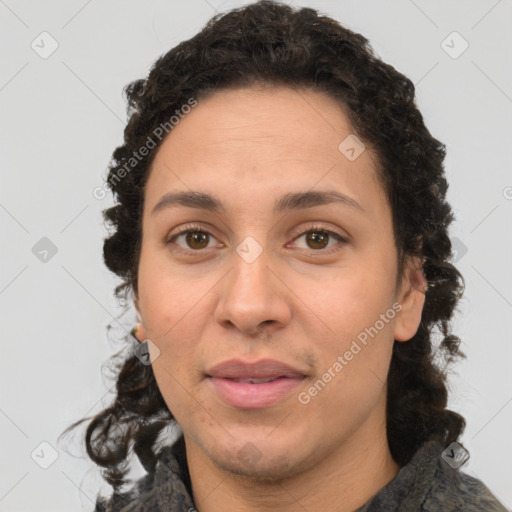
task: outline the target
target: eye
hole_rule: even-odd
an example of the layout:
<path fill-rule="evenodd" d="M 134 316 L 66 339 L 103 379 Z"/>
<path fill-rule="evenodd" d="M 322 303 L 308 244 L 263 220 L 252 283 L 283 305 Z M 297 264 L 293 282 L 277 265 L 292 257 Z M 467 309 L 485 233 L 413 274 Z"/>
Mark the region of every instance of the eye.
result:
<path fill-rule="evenodd" d="M 341 242 L 346 244 L 347 240 L 343 236 L 333 231 L 320 226 L 313 226 L 304 231 L 295 238 L 295 242 L 304 237 L 304 243 L 307 245 L 298 248 L 309 250 L 327 252 L 329 253 L 333 251 L 326 251 L 324 250 L 335 246 Z"/>
<path fill-rule="evenodd" d="M 167 243 L 173 243 L 185 251 L 190 250 L 193 252 L 197 252 L 211 247 L 209 243 L 216 239 L 210 233 L 199 227 L 189 226 L 179 233 L 174 235 L 167 240 Z M 184 246 L 177 242 L 181 240 L 186 245 Z"/>
<path fill-rule="evenodd" d="M 311 252 L 319 252 L 323 254 L 334 252 L 342 247 L 336 248 L 336 245 L 347 243 L 347 240 L 341 234 L 321 226 L 313 226 L 298 234 L 294 239 L 294 246 L 300 249 L 308 250 Z M 185 226 L 180 232 L 171 236 L 165 243 L 177 245 L 179 251 L 190 253 L 199 253 L 204 250 L 214 247 L 216 239 L 213 235 L 200 226 Z M 302 244 L 296 242 L 304 237 Z"/>

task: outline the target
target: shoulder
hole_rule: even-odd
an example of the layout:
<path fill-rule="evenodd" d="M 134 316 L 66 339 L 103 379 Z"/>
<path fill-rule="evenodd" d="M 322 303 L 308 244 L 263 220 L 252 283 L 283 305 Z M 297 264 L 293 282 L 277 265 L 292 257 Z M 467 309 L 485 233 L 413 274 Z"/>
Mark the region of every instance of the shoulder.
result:
<path fill-rule="evenodd" d="M 148 473 L 137 481 L 130 490 L 124 492 L 116 491 L 108 498 L 97 497 L 95 512 L 161 512 L 169 510 L 180 512 L 186 512 L 194 509 L 188 482 L 188 471 L 186 466 L 183 437 L 181 437 L 171 446 L 167 446 L 160 450 L 157 456 L 157 464 L 154 472 Z"/>
<path fill-rule="evenodd" d="M 136 482 L 131 490 L 123 492 L 116 491 L 108 498 L 98 496 L 94 512 L 159 512 L 158 504 L 156 498 L 156 494 L 154 491 L 154 474 L 147 474 Z"/>
<path fill-rule="evenodd" d="M 502 505 L 481 480 L 471 476 L 459 469 L 454 469 L 441 458 L 439 458 L 432 484 L 432 485 L 421 508 L 422 512 L 436 512 L 440 510 L 444 512 L 508 512 L 506 508 Z"/>

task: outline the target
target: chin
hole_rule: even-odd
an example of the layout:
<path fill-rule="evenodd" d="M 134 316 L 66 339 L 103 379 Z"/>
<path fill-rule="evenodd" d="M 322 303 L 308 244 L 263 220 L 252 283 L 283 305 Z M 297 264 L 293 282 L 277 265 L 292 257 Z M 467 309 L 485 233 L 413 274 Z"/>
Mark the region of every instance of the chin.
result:
<path fill-rule="evenodd" d="M 309 451 L 314 452 L 303 440 L 294 438 L 288 431 L 283 431 L 279 436 L 277 430 L 273 432 L 267 428 L 258 427 L 245 430 L 241 428 L 231 431 L 233 437 L 226 435 L 220 443 L 218 438 L 210 440 L 204 451 L 206 455 L 216 467 L 224 472 L 264 483 L 277 482 L 294 476 L 304 471 L 311 456 Z"/>
<path fill-rule="evenodd" d="M 248 455 L 247 443 L 242 449 L 228 452 L 211 454 L 210 458 L 217 468 L 228 474 L 246 479 L 263 483 L 275 483 L 294 476 L 302 470 L 302 465 L 299 460 L 291 460 L 290 453 L 274 454 L 270 459 L 266 456 L 260 453 L 254 452 L 253 456 Z"/>

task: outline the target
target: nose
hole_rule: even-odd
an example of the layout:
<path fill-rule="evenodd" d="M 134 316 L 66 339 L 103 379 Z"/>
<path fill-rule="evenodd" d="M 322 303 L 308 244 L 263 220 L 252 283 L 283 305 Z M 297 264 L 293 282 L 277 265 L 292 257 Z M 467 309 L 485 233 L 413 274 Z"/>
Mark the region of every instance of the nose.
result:
<path fill-rule="evenodd" d="M 235 262 L 232 270 L 223 281 L 220 298 L 215 313 L 216 321 L 225 328 L 236 328 L 247 335 L 255 335 L 267 325 L 272 325 L 274 329 L 287 325 L 291 318 L 291 307 L 288 290 L 278 272 L 270 268 L 268 259 L 263 252 L 252 264 L 235 254 L 234 256 Z"/>

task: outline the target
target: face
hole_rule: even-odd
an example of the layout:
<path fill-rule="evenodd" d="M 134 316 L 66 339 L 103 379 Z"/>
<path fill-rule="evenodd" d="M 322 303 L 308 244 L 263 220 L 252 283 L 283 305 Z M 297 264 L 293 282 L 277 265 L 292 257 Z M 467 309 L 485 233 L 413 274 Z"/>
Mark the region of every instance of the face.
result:
<path fill-rule="evenodd" d="M 397 288 L 397 252 L 394 242 L 391 211 L 376 171 L 374 156 L 368 146 L 356 159 L 350 145 L 338 147 L 353 131 L 340 105 L 320 92 L 269 86 L 220 91 L 201 101 L 177 124 L 158 150 L 145 189 L 141 248 L 136 305 L 143 325 L 143 338 L 150 338 L 155 377 L 167 405 L 185 433 L 187 448 L 219 468 L 238 474 L 264 478 L 288 476 L 359 440 L 380 434 L 385 430 L 386 379 L 394 340 L 409 340 L 418 328 L 423 303 L 407 276 Z M 252 382 L 250 377 L 266 379 L 272 382 Z"/>

